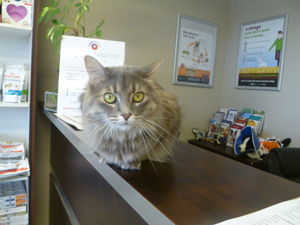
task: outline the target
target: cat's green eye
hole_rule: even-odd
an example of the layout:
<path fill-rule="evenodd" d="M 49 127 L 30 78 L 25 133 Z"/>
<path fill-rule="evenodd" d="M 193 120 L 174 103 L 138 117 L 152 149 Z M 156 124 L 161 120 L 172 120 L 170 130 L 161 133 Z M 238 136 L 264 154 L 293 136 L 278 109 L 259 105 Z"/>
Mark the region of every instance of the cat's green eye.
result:
<path fill-rule="evenodd" d="M 135 102 L 141 102 L 143 100 L 144 96 L 145 95 L 141 92 L 138 92 L 134 94 L 133 99 Z"/>
<path fill-rule="evenodd" d="M 107 103 L 111 104 L 116 102 L 116 98 L 115 95 L 114 95 L 111 93 L 107 93 L 104 95 L 104 99 Z"/>

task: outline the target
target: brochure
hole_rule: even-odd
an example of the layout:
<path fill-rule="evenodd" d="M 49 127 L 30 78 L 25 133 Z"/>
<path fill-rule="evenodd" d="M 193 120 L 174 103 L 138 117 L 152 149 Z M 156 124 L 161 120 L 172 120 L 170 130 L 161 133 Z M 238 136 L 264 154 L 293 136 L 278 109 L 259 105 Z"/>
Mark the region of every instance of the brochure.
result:
<path fill-rule="evenodd" d="M 81 38 L 82 37 L 63 36 L 61 44 L 60 64 L 59 73 L 58 101 L 57 112 L 58 115 L 64 115 L 81 116 L 79 97 L 85 90 L 89 77 L 86 71 L 84 60 L 85 55 L 89 55 L 97 59 L 104 67 L 115 66 L 121 66 L 124 64 L 125 56 L 125 43 L 123 42 L 111 41 L 99 39 Z"/>

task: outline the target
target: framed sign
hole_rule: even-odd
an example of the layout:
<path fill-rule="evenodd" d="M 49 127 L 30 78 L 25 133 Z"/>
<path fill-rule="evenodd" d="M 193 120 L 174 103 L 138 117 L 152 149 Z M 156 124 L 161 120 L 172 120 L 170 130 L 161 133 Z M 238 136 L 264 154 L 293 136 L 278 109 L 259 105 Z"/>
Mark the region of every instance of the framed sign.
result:
<path fill-rule="evenodd" d="M 218 25 L 198 19 L 183 15 L 178 14 L 177 28 L 177 32 L 175 50 L 173 84 L 204 87 L 212 87 L 213 82 L 215 54 L 216 48 L 217 31 Z"/>
<path fill-rule="evenodd" d="M 238 64 L 236 79 L 236 88 L 271 90 L 279 91 L 281 86 L 282 74 L 285 47 L 287 18 L 287 14 L 277 16 L 260 20 L 245 23 L 241 24 L 239 49 Z"/>

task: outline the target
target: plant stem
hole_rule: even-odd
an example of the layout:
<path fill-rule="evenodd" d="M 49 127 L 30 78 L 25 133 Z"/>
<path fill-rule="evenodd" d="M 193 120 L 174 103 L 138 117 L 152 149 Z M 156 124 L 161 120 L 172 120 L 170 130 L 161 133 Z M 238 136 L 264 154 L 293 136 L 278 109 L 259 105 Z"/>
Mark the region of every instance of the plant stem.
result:
<path fill-rule="evenodd" d="M 85 28 L 85 9 L 83 12 L 83 27 Z M 85 31 L 84 29 L 84 33 L 83 37 L 86 37 L 85 32 Z"/>

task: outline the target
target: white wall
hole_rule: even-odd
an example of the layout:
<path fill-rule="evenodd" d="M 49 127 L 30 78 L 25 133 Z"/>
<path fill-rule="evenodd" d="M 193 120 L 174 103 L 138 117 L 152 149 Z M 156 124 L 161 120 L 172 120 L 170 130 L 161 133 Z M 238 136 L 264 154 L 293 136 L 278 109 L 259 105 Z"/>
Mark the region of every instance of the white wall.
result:
<path fill-rule="evenodd" d="M 231 0 L 230 17 L 228 35 L 228 40 L 226 56 L 225 72 L 221 102 L 221 107 L 232 107 L 240 110 L 245 107 L 257 109 L 265 110 L 267 114 L 266 119 L 261 136 L 264 137 L 274 136 L 278 138 L 283 139 L 288 137 L 292 138 L 291 147 L 299 147 L 300 143 L 299 132 L 300 134 L 299 118 L 300 106 L 299 102 L 300 90 L 300 77 L 299 73 L 300 67 L 300 47 L 299 43 L 300 31 L 299 27 L 300 17 L 300 1 L 290 0 L 254 0 L 250 1 L 246 0 Z M 288 13 L 287 35 L 285 33 L 286 45 L 283 69 L 281 91 L 261 91 L 253 90 L 235 89 L 235 80 L 238 57 L 239 35 L 241 23 L 270 17 Z"/>

